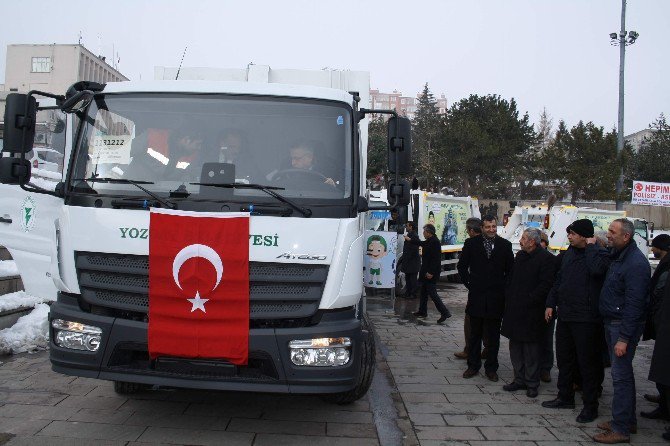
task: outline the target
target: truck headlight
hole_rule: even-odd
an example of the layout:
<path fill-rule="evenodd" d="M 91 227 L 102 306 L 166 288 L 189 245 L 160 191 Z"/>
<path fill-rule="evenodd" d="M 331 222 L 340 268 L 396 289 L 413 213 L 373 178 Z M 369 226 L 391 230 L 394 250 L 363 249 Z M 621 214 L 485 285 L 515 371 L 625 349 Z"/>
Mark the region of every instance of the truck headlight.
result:
<path fill-rule="evenodd" d="M 77 322 L 67 321 L 60 319 L 55 319 L 50 323 L 54 329 L 54 342 L 60 347 L 78 350 L 92 351 L 93 352 L 97 351 L 101 342 L 102 329 L 98 327 L 87 325 Z"/>
<path fill-rule="evenodd" d="M 319 338 L 303 340 L 294 340 L 289 342 L 290 354 L 291 361 L 296 365 L 303 366 L 314 366 L 321 367 L 346 365 L 349 362 L 351 354 L 351 340 L 347 337 L 342 337 L 338 338 Z"/>

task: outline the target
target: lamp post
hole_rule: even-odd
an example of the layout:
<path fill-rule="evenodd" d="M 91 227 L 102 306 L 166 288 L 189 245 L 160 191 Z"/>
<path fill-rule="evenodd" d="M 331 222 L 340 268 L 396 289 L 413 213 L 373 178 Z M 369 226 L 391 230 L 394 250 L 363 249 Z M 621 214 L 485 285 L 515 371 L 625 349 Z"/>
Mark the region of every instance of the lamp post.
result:
<path fill-rule="evenodd" d="M 634 44 L 639 35 L 636 31 L 627 32 L 625 29 L 625 22 L 626 0 L 622 0 L 621 21 L 620 33 L 610 33 L 611 45 L 620 47 L 619 87 L 618 119 L 617 138 L 617 156 L 621 157 L 624 145 L 624 80 L 625 50 L 626 46 Z M 616 184 L 616 210 L 623 210 L 623 203 L 621 199 L 621 195 L 623 188 L 623 168 L 622 166 Z"/>

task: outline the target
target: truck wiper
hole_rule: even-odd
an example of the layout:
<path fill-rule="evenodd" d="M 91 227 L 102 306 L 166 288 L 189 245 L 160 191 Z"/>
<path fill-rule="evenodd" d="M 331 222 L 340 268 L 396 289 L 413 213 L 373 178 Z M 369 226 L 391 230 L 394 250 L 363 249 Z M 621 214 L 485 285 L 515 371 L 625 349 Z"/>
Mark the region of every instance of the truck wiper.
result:
<path fill-rule="evenodd" d="M 309 217 L 313 214 L 310 209 L 301 207 L 292 201 L 274 191 L 283 190 L 286 188 L 256 184 L 234 183 L 209 183 L 195 182 L 193 183 L 188 183 L 193 185 L 208 186 L 223 188 L 242 189 L 251 189 L 260 190 L 288 205 L 299 212 L 305 217 Z"/>
<path fill-rule="evenodd" d="M 148 181 L 137 180 L 123 179 L 112 178 L 106 177 L 92 177 L 81 179 L 77 179 L 73 181 L 99 182 L 106 183 L 131 184 L 144 192 L 159 203 L 168 208 L 172 209 L 176 209 L 177 205 L 173 202 L 160 197 L 142 186 L 140 184 L 154 184 L 154 182 Z"/>

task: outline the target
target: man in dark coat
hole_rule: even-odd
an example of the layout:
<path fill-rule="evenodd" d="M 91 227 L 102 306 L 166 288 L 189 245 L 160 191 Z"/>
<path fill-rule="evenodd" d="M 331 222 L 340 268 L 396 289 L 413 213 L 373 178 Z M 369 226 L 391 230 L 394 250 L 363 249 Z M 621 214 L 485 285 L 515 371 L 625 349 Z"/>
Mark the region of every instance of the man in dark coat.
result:
<path fill-rule="evenodd" d="M 661 396 L 665 398 L 666 407 L 670 407 L 670 286 L 665 286 L 663 298 L 654 319 L 656 331 L 656 337 L 650 369 L 649 376 L 649 380 L 656 382 L 661 392 Z M 670 441 L 670 427 L 666 426 L 666 431 L 662 435 L 663 439 Z"/>
<path fill-rule="evenodd" d="M 451 317 L 451 313 L 442 301 L 437 293 L 436 284 L 441 272 L 441 245 L 439 239 L 435 236 L 436 230 L 432 224 L 428 224 L 423 227 L 423 233 L 425 240 L 421 241 L 417 238 L 414 240 L 405 235 L 405 240 L 415 245 L 422 247 L 422 262 L 419 275 L 421 282 L 421 292 L 419 310 L 413 314 L 419 318 L 423 318 L 427 317 L 427 300 L 429 296 L 442 316 L 437 321 L 437 323 L 443 323 L 447 318 Z"/>
<path fill-rule="evenodd" d="M 544 311 L 546 298 L 554 282 L 555 270 L 555 257 L 540 246 L 541 238 L 541 230 L 534 228 L 529 228 L 524 231 L 520 240 L 521 250 L 517 253 L 506 293 L 505 308 L 502 325 L 501 334 L 509 339 L 510 356 L 514 371 L 514 381 L 503 386 L 504 391 L 513 391 L 525 389 L 528 397 L 537 398 L 540 379 L 540 361 L 546 326 Z"/>
<path fill-rule="evenodd" d="M 594 228 L 591 220 L 581 219 L 574 222 L 566 228 L 570 245 L 562 257 L 562 263 L 555 283 L 547 299 L 545 317 L 549 322 L 558 313 L 558 326 L 556 332 L 556 350 L 559 373 L 558 380 L 558 395 L 555 399 L 543 402 L 541 406 L 549 408 L 567 408 L 571 409 L 575 407 L 573 383 L 579 381 L 583 390 L 584 406 L 576 421 L 584 424 L 593 421 L 598 415 L 598 393 L 604 377 L 602 358 L 601 343 L 593 341 L 604 338 L 602 323 L 599 311 L 599 298 L 602 286 L 610 261 L 609 253 L 606 249 L 588 241 L 594 237 Z"/>
<path fill-rule="evenodd" d="M 662 304 L 665 291 L 668 287 L 667 279 L 669 274 L 670 266 L 670 256 L 667 255 L 670 250 L 670 235 L 666 234 L 661 234 L 652 239 L 652 250 L 654 257 L 660 260 L 652 276 L 649 289 L 650 297 L 649 311 L 642 340 L 654 339 L 658 340 L 657 331 L 656 316 Z M 643 411 L 639 414 L 644 418 L 670 420 L 670 413 L 664 393 L 665 391 L 662 385 L 656 384 L 659 391 L 659 407 L 651 411 Z"/>
<path fill-rule="evenodd" d="M 604 281 L 600 297 L 599 308 L 604 322 L 604 326 L 611 362 L 611 371 L 613 386 L 612 411 L 612 420 L 598 425 L 604 432 L 596 435 L 592 438 L 597 442 L 609 444 L 630 442 L 630 432 L 637 430 L 635 378 L 632 365 L 637 345 L 643 331 L 649 301 L 650 265 L 648 259 L 640 250 L 633 239 L 634 227 L 632 221 L 622 218 L 613 221 L 609 227 L 607 237 L 610 245 L 613 249 L 612 260 Z"/>
<path fill-rule="evenodd" d="M 466 240 L 464 244 L 458 264 L 460 278 L 469 291 L 466 312 L 470 317 L 470 332 L 468 359 L 468 369 L 463 373 L 463 378 L 471 378 L 476 375 L 481 367 L 481 346 L 483 330 L 486 330 L 488 337 L 488 354 L 484 366 L 488 380 L 497 381 L 498 357 L 501 319 L 503 314 L 505 285 L 512 268 L 514 260 L 512 245 L 509 241 L 497 236 L 497 221 L 495 217 L 488 215 L 483 218 L 483 234 Z"/>
<path fill-rule="evenodd" d="M 419 251 L 419 239 L 414 222 L 410 221 L 406 223 L 407 232 L 406 237 L 410 239 L 410 242 L 406 242 L 403 247 L 401 270 L 405 275 L 406 281 L 406 298 L 415 298 L 417 290 L 417 274 L 421 268 L 421 259 Z"/>
<path fill-rule="evenodd" d="M 455 352 L 454 355 L 459 359 L 467 359 L 469 350 L 470 326 L 470 317 L 465 313 L 464 322 L 464 337 L 465 343 L 463 351 Z M 482 234 L 482 223 L 481 219 L 475 217 L 471 217 L 466 220 L 466 231 L 469 238 L 471 238 Z M 484 348 L 482 356 L 487 356 L 483 353 L 487 352 L 488 342 L 486 334 L 485 332 L 482 337 Z"/>

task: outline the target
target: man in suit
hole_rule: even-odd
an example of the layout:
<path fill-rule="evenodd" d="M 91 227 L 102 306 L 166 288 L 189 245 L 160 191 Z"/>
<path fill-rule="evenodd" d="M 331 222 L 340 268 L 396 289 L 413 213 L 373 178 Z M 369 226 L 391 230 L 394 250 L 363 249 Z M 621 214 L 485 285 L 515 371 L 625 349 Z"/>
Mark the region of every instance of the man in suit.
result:
<path fill-rule="evenodd" d="M 483 234 L 465 240 L 458 264 L 458 270 L 462 281 L 469 290 L 466 313 L 470 318 L 470 333 L 468 359 L 468 368 L 463 374 L 463 378 L 471 378 L 478 374 L 482 364 L 481 357 L 481 343 L 484 329 L 488 336 L 488 354 L 484 365 L 487 378 L 492 381 L 498 381 L 497 371 L 501 321 L 504 309 L 505 285 L 513 266 L 514 258 L 511 243 L 497 235 L 497 218 L 488 214 L 483 220 Z"/>
<path fill-rule="evenodd" d="M 431 224 L 426 224 L 423 228 L 424 241 L 420 241 L 418 237 L 413 239 L 407 236 L 404 237 L 405 241 L 422 247 L 422 262 L 419 277 L 421 281 L 421 292 L 419 310 L 413 314 L 418 318 L 423 318 L 427 317 L 427 300 L 429 296 L 442 316 L 436 321 L 439 324 L 444 322 L 447 318 L 451 317 L 451 313 L 442 301 L 436 291 L 436 284 L 441 272 L 441 245 L 439 240 L 435 234 L 437 229 Z"/>

